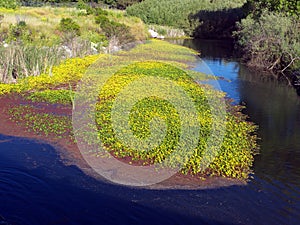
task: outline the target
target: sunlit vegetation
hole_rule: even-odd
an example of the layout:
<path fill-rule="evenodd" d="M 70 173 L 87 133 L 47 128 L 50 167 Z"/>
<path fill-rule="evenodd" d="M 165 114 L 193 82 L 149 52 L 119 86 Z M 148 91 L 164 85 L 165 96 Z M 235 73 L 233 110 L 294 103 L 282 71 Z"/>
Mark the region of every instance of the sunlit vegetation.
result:
<path fill-rule="evenodd" d="M 96 55 L 92 56 L 88 56 L 83 58 L 77 58 L 69 59 L 57 66 L 53 67 L 51 74 L 47 73 L 36 76 L 29 76 L 22 79 L 18 80 L 18 82 L 14 84 L 6 84 L 0 83 L 0 95 L 11 93 L 20 93 L 28 91 L 34 91 L 45 90 L 49 88 L 54 88 L 61 85 L 66 85 L 69 89 L 69 83 L 75 83 L 79 81 L 84 73 L 88 67 L 101 57 L 105 57 L 105 55 Z"/>
<path fill-rule="evenodd" d="M 48 68 L 51 73 L 51 68 L 67 58 L 80 57 L 109 51 L 114 46 L 119 47 L 128 42 L 135 41 L 145 40 L 147 36 L 147 32 L 143 23 L 139 18 L 126 16 L 125 17 L 124 12 L 115 10 L 104 10 L 100 8 L 92 8 L 87 5 L 83 5 L 87 8 L 82 9 L 72 8 L 60 8 L 42 7 L 38 8 L 30 7 L 18 7 L 14 9 L 10 9 L 0 8 L 0 41 L 2 42 L 0 46 L 0 69 L 1 73 L 0 80 L 5 83 L 15 82 L 15 80 L 28 76 L 44 74 Z M 97 17 L 101 16 L 105 18 L 105 23 L 97 23 Z"/>
<path fill-rule="evenodd" d="M 222 176 L 243 179 L 248 178 L 256 148 L 257 150 L 255 131 L 257 126 L 245 121 L 245 116 L 240 112 L 240 108 L 227 105 L 229 110 L 226 116 L 226 129 L 224 139 L 217 156 L 205 171 L 201 171 L 200 164 L 207 139 L 210 135 L 212 120 L 210 106 L 206 99 L 206 95 L 222 98 L 224 94 L 211 88 L 205 89 L 205 96 L 203 87 L 191 78 L 187 63 L 195 61 L 195 51 L 161 41 L 151 41 L 145 44 L 139 45 L 129 51 L 123 51 L 111 56 L 101 55 L 82 58 L 69 59 L 60 65 L 53 67 L 51 76 L 47 74 L 36 76 L 30 76 L 20 80 L 17 84 L 0 84 L 0 94 L 18 93 L 26 99 L 33 102 L 44 102 L 50 104 L 65 104 L 71 106 L 74 97 L 72 88 L 74 84 L 80 80 L 85 73 L 88 67 L 97 61 L 104 62 L 120 62 L 128 56 L 132 64 L 126 67 L 121 66 L 117 73 L 109 80 L 99 94 L 100 100 L 96 105 L 97 111 L 96 120 L 101 138 L 105 146 L 118 158 L 131 157 L 132 161 L 148 164 L 165 161 L 165 166 L 174 167 L 179 160 L 185 162 L 181 173 L 204 176 Z M 134 79 L 151 76 L 160 77 L 171 80 L 184 89 L 193 101 L 199 114 L 199 123 L 194 125 L 200 125 L 199 142 L 190 158 L 182 154 L 184 151 L 177 151 L 176 146 L 181 128 L 177 110 L 168 101 L 158 98 L 152 97 L 141 100 L 134 105 L 129 116 L 129 123 L 134 134 L 138 138 L 142 139 L 147 137 L 151 131 L 149 123 L 153 117 L 160 117 L 166 124 L 166 135 L 161 144 L 147 153 L 144 149 L 135 150 L 127 147 L 117 140 L 111 126 L 111 120 L 110 115 L 115 96 L 128 84 Z M 10 109 L 11 119 L 17 123 L 23 123 L 30 131 L 43 135 L 53 135 L 59 138 L 72 137 L 71 131 L 71 118 L 67 116 L 41 112 L 37 114 L 30 104 L 26 106 L 17 106 Z M 198 79 L 207 79 L 206 75 L 198 73 Z M 175 157 L 167 157 L 175 150 Z M 148 61 L 153 58 L 157 61 Z M 212 107 L 219 107 L 217 104 Z"/>
<path fill-rule="evenodd" d="M 250 123 L 244 121 L 244 115 L 237 113 L 240 109 L 236 108 L 234 114 L 228 112 L 226 124 L 226 133 L 217 156 L 205 171 L 201 171 L 200 167 L 205 149 L 208 145 L 208 138 L 212 135 L 214 139 L 221 138 L 211 133 L 212 131 L 212 123 L 220 123 L 220 121 L 212 121 L 212 117 L 210 107 L 219 107 L 216 105 L 212 106 L 208 104 L 206 96 L 215 96 L 224 97 L 223 94 L 210 88 L 204 92 L 200 85 L 195 82 L 189 75 L 182 70 L 168 64 L 153 62 L 145 62 L 131 65 L 122 69 L 110 79 L 102 90 L 99 97 L 100 101 L 97 106 L 97 112 L 96 121 L 99 127 L 100 136 L 106 149 L 112 152 L 116 157 L 131 157 L 132 161 L 142 161 L 144 165 L 154 163 L 160 163 L 164 162 L 164 166 L 172 167 L 176 167 L 179 162 L 184 162 L 184 167 L 181 172 L 195 175 L 200 173 L 204 176 L 212 176 L 214 175 L 238 178 L 248 178 L 251 168 L 253 160 L 253 152 L 256 148 L 255 136 L 252 135 L 256 127 Z M 189 158 L 184 150 L 178 147 L 182 121 L 179 117 L 178 110 L 184 109 L 175 109 L 174 106 L 167 101 L 156 97 L 151 97 L 143 99 L 136 104 L 131 111 L 129 117 L 129 121 L 133 134 L 140 139 L 145 139 L 151 134 L 150 121 L 155 117 L 161 118 L 166 124 L 166 133 L 163 140 L 158 147 L 150 150 L 140 149 L 133 149 L 122 143 L 116 136 L 114 132 L 116 128 L 112 126 L 112 109 L 115 99 L 119 92 L 125 88 L 125 86 L 137 78 L 147 77 L 148 76 L 162 77 L 173 81 L 184 89 L 193 100 L 198 112 L 198 121 L 194 121 L 193 126 L 200 126 L 199 141 L 197 146 Z M 177 101 L 185 101 L 182 99 L 177 99 Z M 135 96 L 139 93 L 131 93 Z M 188 117 L 182 120 L 187 121 Z M 123 126 L 118 129 L 124 129 Z M 188 144 L 184 148 L 188 148 Z"/>
<path fill-rule="evenodd" d="M 72 104 L 74 97 L 74 92 L 70 90 L 44 90 L 46 91 L 34 92 L 32 93 L 27 96 L 26 95 L 26 99 L 30 100 L 33 102 L 45 102 L 53 104 L 55 104 L 55 103 L 68 105 Z"/>

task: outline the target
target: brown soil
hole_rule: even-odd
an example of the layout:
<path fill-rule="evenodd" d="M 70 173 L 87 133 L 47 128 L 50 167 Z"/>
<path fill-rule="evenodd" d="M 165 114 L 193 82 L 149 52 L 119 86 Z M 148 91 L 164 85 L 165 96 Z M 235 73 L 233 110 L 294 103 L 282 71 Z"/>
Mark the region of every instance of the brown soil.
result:
<path fill-rule="evenodd" d="M 35 113 L 52 113 L 58 115 L 65 115 L 72 116 L 72 110 L 71 106 L 43 103 L 34 103 L 25 99 L 18 95 L 8 95 L 0 97 L 0 133 L 9 136 L 24 137 L 39 140 L 50 144 L 58 150 L 64 162 L 68 164 L 75 164 L 86 173 L 97 178 L 102 179 L 84 160 L 76 144 L 68 137 L 63 139 L 57 138 L 54 134 L 46 136 L 29 130 L 23 122 L 16 123 L 11 120 L 9 112 L 10 108 L 20 105 L 27 105 L 32 106 L 31 110 Z M 185 175 L 178 173 L 167 180 L 155 185 L 146 188 L 155 189 L 202 189 L 215 188 L 234 185 L 246 185 L 245 181 L 220 177 L 209 177 L 204 179 L 197 176 Z"/>

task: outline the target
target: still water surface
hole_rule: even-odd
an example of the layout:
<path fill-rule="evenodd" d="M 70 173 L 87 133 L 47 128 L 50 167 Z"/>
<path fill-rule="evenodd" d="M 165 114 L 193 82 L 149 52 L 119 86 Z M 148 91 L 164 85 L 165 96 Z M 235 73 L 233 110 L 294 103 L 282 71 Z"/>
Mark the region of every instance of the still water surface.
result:
<path fill-rule="evenodd" d="M 220 87 L 237 103 L 244 103 L 247 107 L 245 111 L 251 120 L 260 126 L 259 131 L 261 150 L 261 154 L 256 157 L 254 168 L 255 175 L 247 186 L 234 186 L 220 189 L 191 191 L 175 190 L 160 191 L 154 190 L 141 190 L 109 184 L 94 179 L 86 175 L 75 166 L 66 166 L 61 160 L 55 149 L 48 145 L 31 140 L 0 135 L 0 214 L 11 224 L 26 224 L 30 225 L 53 224 L 98 224 L 131 225 L 138 224 L 161 225 L 218 224 L 222 225 L 249 224 L 258 225 L 262 224 L 271 225 L 283 224 L 294 225 L 300 224 L 300 101 L 294 90 L 269 79 L 263 79 L 240 64 L 232 56 L 232 46 L 226 42 L 197 40 L 180 43 L 202 51 L 202 57 L 197 66 L 196 70 L 203 71 L 203 61 L 211 68 L 214 74 L 224 77 L 226 80 L 220 80 Z"/>

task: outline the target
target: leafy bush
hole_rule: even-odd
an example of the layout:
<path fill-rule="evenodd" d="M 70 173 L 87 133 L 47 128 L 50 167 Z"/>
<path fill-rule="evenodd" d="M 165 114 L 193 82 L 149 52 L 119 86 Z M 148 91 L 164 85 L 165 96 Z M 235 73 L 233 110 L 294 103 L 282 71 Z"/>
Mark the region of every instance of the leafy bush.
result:
<path fill-rule="evenodd" d="M 72 18 L 62 18 L 59 25 L 59 30 L 65 32 L 73 33 L 79 36 L 80 34 L 80 27 L 75 21 L 74 22 Z"/>
<path fill-rule="evenodd" d="M 246 58 L 249 62 L 250 65 L 275 71 L 284 70 L 288 67 L 296 68 L 300 68 L 300 57 L 299 59 L 300 51 L 300 23 L 298 19 L 294 17 L 290 17 L 283 14 L 265 11 L 257 18 L 251 14 L 247 18 L 242 20 L 238 25 L 240 29 L 235 34 L 238 38 L 239 45 L 242 46 L 246 54 Z"/>
<path fill-rule="evenodd" d="M 115 7 L 119 9 L 126 9 L 127 7 L 139 2 L 144 1 L 142 0 L 102 0 L 104 3 L 109 5 L 113 7 Z"/>
<path fill-rule="evenodd" d="M 134 38 L 131 34 L 130 29 L 127 25 L 117 22 L 109 20 L 108 18 L 103 15 L 100 15 L 96 17 L 96 23 L 100 24 L 100 26 L 102 30 L 108 39 L 115 38 L 116 38 L 119 43 L 121 44 L 125 44 L 130 42 L 134 40 Z"/>
<path fill-rule="evenodd" d="M 97 25 L 98 23 L 101 27 L 103 24 L 109 23 L 109 19 L 104 15 L 99 15 L 95 17 L 95 21 Z"/>
<path fill-rule="evenodd" d="M 9 27 L 9 28 L 6 40 L 8 42 L 18 41 L 19 42 L 21 41 L 27 43 L 31 41 L 32 41 L 32 32 L 27 25 L 25 21 L 20 21 L 15 25 L 11 24 Z"/>

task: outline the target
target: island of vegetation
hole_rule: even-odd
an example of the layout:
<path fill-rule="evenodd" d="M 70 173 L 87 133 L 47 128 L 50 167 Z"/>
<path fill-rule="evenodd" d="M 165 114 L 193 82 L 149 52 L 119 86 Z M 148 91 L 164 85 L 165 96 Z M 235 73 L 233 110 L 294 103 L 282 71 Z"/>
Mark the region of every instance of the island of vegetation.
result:
<path fill-rule="evenodd" d="M 193 153 L 182 169 L 169 182 L 172 186 L 192 184 L 194 186 L 216 185 L 216 183 L 209 184 L 204 181 L 213 178 L 223 179 L 232 184 L 241 183 L 249 179 L 252 173 L 251 167 L 258 148 L 255 132 L 257 128 L 241 111 L 243 107 L 231 105 L 230 100 L 226 100 L 226 124 L 225 134 L 218 154 L 204 171 L 199 167 L 207 138 L 210 134 L 212 121 L 211 110 L 205 95 L 210 95 L 224 98 L 225 94 L 210 87 L 203 93 L 204 85 L 199 81 L 210 79 L 209 75 L 197 74 L 198 80 L 190 79 L 191 67 L 197 56 L 196 52 L 184 47 L 157 40 L 147 40 L 147 27 L 139 18 L 131 16 L 123 11 L 90 6 L 80 1 L 76 8 L 28 7 L 13 6 L 9 9 L 0 9 L 3 46 L 1 48 L 1 72 L 0 95 L 1 113 L 0 117 L 1 125 L 0 132 L 5 134 L 37 138 L 60 146 L 62 150 L 66 150 L 66 155 L 80 166 L 86 166 L 77 147 L 72 125 L 72 111 L 74 106 L 76 87 L 89 68 L 96 63 L 109 61 L 122 62 L 125 56 L 133 62 L 128 66 L 121 67 L 100 93 L 96 107 L 97 111 L 96 121 L 101 140 L 113 157 L 132 165 L 145 165 L 164 161 L 177 144 L 180 130 L 178 115 L 171 104 L 159 98 L 147 98 L 137 103 L 132 110 L 129 119 L 134 135 L 142 139 L 149 135 L 149 123 L 152 117 L 161 117 L 167 125 L 166 134 L 161 145 L 152 151 L 134 150 L 122 145 L 114 135 L 111 123 L 111 107 L 120 90 L 136 78 L 154 76 L 171 80 L 183 88 L 193 100 L 199 115 L 200 130 L 199 135 L 199 142 Z M 130 46 L 130 50 L 124 50 L 121 46 Z M 171 161 L 167 163 L 171 168 L 175 162 Z M 138 45 L 126 45 L 133 42 Z M 177 153 L 177 157 L 185 157 Z"/>

